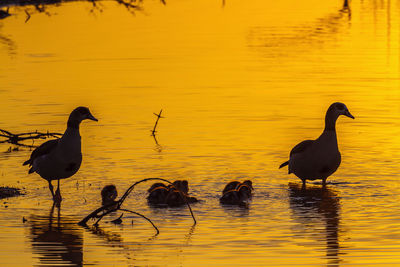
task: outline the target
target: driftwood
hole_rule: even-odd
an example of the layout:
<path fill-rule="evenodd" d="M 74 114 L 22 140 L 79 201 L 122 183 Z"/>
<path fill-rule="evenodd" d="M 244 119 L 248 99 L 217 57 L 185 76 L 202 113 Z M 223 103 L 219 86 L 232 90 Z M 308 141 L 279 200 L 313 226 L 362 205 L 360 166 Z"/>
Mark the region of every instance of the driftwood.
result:
<path fill-rule="evenodd" d="M 3 137 L 7 139 L 5 140 L 1 140 L 0 143 L 9 143 L 14 145 L 32 148 L 38 147 L 34 145 L 28 145 L 21 143 L 20 142 L 28 140 L 32 140 L 33 143 L 35 139 L 44 139 L 53 137 L 55 138 L 59 138 L 63 135 L 59 133 L 52 133 L 50 132 L 44 133 L 36 131 L 34 132 L 30 132 L 24 133 L 14 134 L 10 132 L 3 129 L 0 129 L 0 137 Z"/>
<path fill-rule="evenodd" d="M 133 190 L 136 185 L 143 182 L 151 180 L 160 180 L 172 184 L 171 182 L 165 179 L 159 178 L 147 178 L 136 182 L 128 188 L 118 201 L 100 207 L 92 212 L 80 221 L 78 224 L 85 227 L 87 226 L 87 222 L 91 219 L 97 219 L 94 225 L 97 226 L 104 216 L 109 214 L 118 210 L 135 214 L 145 219 L 150 222 L 157 232 L 157 234 L 160 233 L 158 229 L 150 219 L 140 213 L 123 208 L 121 206 L 125 200 Z M 194 226 L 197 223 L 192 210 L 183 193 L 181 191 L 181 196 L 185 201 L 188 207 L 194 222 Z"/>

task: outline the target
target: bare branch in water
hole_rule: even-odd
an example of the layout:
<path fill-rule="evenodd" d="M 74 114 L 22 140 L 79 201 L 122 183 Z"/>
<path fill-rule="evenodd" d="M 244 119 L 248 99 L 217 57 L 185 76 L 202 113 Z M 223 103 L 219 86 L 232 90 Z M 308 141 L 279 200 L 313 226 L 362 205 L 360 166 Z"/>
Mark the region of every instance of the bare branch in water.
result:
<path fill-rule="evenodd" d="M 151 180 L 160 180 L 172 184 L 174 183 L 162 178 L 146 178 L 136 182 L 128 188 L 118 201 L 113 202 L 115 203 L 110 203 L 101 207 L 100 207 L 92 212 L 80 221 L 78 224 L 82 226 L 87 226 L 87 222 L 91 219 L 98 219 L 94 224 L 96 227 L 103 217 L 109 214 L 118 210 L 124 211 L 136 214 L 136 215 L 140 216 L 150 222 L 157 232 L 157 234 L 160 233 L 158 229 L 149 218 L 141 214 L 127 209 L 121 208 L 121 206 L 125 200 L 133 190 L 137 184 Z M 186 198 L 183 193 L 178 189 L 177 189 L 180 193 L 181 196 L 187 205 L 188 207 L 194 222 L 194 226 L 197 223 L 192 210 Z"/>
<path fill-rule="evenodd" d="M 150 222 L 157 232 L 157 234 L 159 234 L 159 230 L 158 229 L 150 219 L 143 215 L 139 213 L 126 209 L 119 209 L 122 211 L 129 212 L 137 215 L 140 216 Z"/>
<path fill-rule="evenodd" d="M 31 17 L 31 16 L 27 10 L 25 8 L 25 12 L 27 16 L 27 17 L 25 21 L 25 23 L 27 23 Z"/>
<path fill-rule="evenodd" d="M 162 118 L 166 118 L 161 116 L 163 110 L 161 109 L 159 113 L 158 114 L 154 113 L 153 113 L 156 117 L 157 115 L 157 118 L 154 126 L 152 132 L 151 130 L 152 134 L 151 135 L 155 138 L 156 128 L 158 124 L 159 119 Z"/>
<path fill-rule="evenodd" d="M 19 142 L 21 142 L 26 140 L 30 140 L 34 141 L 36 139 L 44 139 L 53 137 L 54 138 L 59 138 L 63 135 L 60 133 L 49 133 L 51 132 L 44 133 L 36 131 L 34 132 L 30 132 L 15 134 L 12 133 L 3 129 L 0 129 L 0 137 L 2 137 L 6 138 L 5 140 L 1 140 L 0 143 L 10 143 L 19 146 L 33 148 L 38 147 L 33 145 L 27 145 Z"/>

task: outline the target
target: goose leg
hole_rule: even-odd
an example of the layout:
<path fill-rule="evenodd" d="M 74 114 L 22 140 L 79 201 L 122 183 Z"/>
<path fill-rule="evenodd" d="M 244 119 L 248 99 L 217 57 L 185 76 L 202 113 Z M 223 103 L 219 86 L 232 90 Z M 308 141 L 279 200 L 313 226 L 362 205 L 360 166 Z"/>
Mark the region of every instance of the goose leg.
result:
<path fill-rule="evenodd" d="M 49 186 L 49 188 L 51 192 L 53 199 L 54 201 L 54 197 L 55 195 L 53 189 L 53 187 L 51 183 L 51 180 L 48 180 Z"/>
<path fill-rule="evenodd" d="M 322 179 L 322 186 L 325 187 L 326 187 L 326 178 L 324 179 Z"/>
<path fill-rule="evenodd" d="M 305 189 L 306 187 L 306 179 L 302 180 L 302 189 Z"/>
<path fill-rule="evenodd" d="M 53 198 L 56 203 L 61 203 L 62 199 L 60 191 L 60 182 L 59 178 L 57 182 L 58 184 L 57 189 Z"/>

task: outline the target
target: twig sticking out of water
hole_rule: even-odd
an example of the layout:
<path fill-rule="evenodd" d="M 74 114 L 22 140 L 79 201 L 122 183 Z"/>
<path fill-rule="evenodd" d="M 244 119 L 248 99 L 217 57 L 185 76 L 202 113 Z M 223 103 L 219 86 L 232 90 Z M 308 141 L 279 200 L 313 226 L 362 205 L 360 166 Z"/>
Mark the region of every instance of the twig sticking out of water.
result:
<path fill-rule="evenodd" d="M 95 210 L 84 218 L 78 224 L 82 226 L 87 226 L 87 222 L 91 219 L 96 219 L 98 220 L 94 223 L 95 227 L 101 220 L 105 216 L 115 211 L 119 210 L 132 213 L 140 216 L 150 222 L 157 232 L 157 234 L 160 233 L 158 229 L 150 219 L 143 215 L 137 212 L 132 211 L 127 209 L 121 208 L 121 206 L 125 200 L 133 190 L 136 185 L 143 182 L 151 180 L 160 180 L 172 184 L 171 182 L 165 179 L 159 178 L 146 178 L 136 182 L 128 188 L 119 200 L 109 204 L 103 206 Z M 194 226 L 197 223 L 192 210 L 189 204 L 184 196 L 183 192 L 179 193 L 186 203 L 188 207 L 194 222 Z"/>
<path fill-rule="evenodd" d="M 351 17 L 351 8 L 349 2 L 349 0 L 344 0 L 343 6 L 341 10 L 339 11 L 343 13 L 348 13 L 349 20 Z"/>
<path fill-rule="evenodd" d="M 25 9 L 25 14 L 26 12 L 27 17 L 25 21 L 25 23 L 27 23 L 31 17 L 30 13 Z"/>
<path fill-rule="evenodd" d="M 151 130 L 152 134 L 151 134 L 154 138 L 156 133 L 156 131 L 157 133 L 156 128 L 158 124 L 159 119 L 162 118 L 166 118 L 161 116 L 163 110 L 161 109 L 159 113 L 158 114 L 154 113 L 153 113 L 156 117 L 157 115 L 157 118 L 154 126 L 152 132 Z"/>
<path fill-rule="evenodd" d="M 115 1 L 122 5 L 126 7 L 129 10 L 131 8 L 139 10 L 141 10 L 141 6 L 140 8 L 139 6 L 132 3 L 137 2 L 133 0 L 128 1 L 122 0 L 117 0 Z"/>
<path fill-rule="evenodd" d="M 59 138 L 63 135 L 59 133 L 49 133 L 51 132 L 44 133 L 36 131 L 35 132 L 31 132 L 15 134 L 12 133 L 3 129 L 0 129 L 0 137 L 3 137 L 7 139 L 5 140 L 1 140 L 0 143 L 9 143 L 20 146 L 32 148 L 38 147 L 33 145 L 27 145 L 19 142 L 27 140 L 44 139 L 52 137 L 57 138 Z"/>
<path fill-rule="evenodd" d="M 157 118 L 154 126 L 152 131 L 151 132 L 151 136 L 153 137 L 156 144 L 160 149 L 161 147 L 158 142 L 156 136 L 156 128 L 158 124 L 159 119 L 162 118 L 166 118 L 161 116 L 163 110 L 161 109 L 159 113 L 158 114 L 154 113 L 153 114 L 158 117 Z"/>

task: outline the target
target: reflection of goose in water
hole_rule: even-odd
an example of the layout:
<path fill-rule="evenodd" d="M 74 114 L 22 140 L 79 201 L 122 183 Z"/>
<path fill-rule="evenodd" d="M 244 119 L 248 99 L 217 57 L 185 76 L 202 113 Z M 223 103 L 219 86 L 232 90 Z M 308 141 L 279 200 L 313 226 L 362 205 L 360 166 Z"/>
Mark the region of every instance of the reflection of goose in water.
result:
<path fill-rule="evenodd" d="M 54 209 L 54 205 L 52 206 L 49 216 L 44 216 L 32 215 L 30 219 L 31 235 L 32 248 L 33 252 L 39 255 L 40 266 L 82 266 L 83 254 L 83 237 L 82 230 L 76 223 L 76 222 L 67 217 L 60 217 L 60 209 L 58 209 L 58 215 L 53 217 Z"/>
<path fill-rule="evenodd" d="M 306 189 L 301 187 L 301 185 L 293 183 L 289 183 L 289 196 L 290 206 L 294 219 L 303 226 L 302 230 L 306 232 L 311 230 L 314 234 L 317 232 L 321 222 L 325 223 L 326 245 L 326 256 L 328 260 L 327 266 L 339 266 L 340 261 L 339 256 L 339 252 L 340 248 L 339 243 L 340 205 L 339 198 L 335 192 L 325 187 L 309 187 Z"/>

